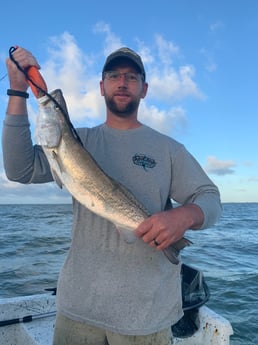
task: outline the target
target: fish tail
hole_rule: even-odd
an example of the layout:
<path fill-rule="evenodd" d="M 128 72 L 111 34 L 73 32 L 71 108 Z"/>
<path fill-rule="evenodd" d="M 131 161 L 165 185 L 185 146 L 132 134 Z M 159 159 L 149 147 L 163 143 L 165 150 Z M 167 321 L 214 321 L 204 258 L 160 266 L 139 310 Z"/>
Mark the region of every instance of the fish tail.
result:
<path fill-rule="evenodd" d="M 185 238 L 183 238 L 172 244 L 163 250 L 164 253 L 171 263 L 178 265 L 179 263 L 179 261 L 178 256 L 181 250 L 187 246 L 189 246 L 193 243 L 191 241 Z"/>

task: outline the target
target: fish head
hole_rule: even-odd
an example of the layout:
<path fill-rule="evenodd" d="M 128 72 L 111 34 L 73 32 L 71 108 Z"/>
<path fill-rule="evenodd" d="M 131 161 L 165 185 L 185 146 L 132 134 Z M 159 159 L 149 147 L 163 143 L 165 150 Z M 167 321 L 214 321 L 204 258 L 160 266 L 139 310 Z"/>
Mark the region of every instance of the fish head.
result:
<path fill-rule="evenodd" d="M 50 93 L 38 98 L 39 110 L 39 114 L 37 118 L 36 129 L 36 140 L 38 144 L 44 147 L 53 148 L 58 146 L 61 140 L 63 124 L 65 123 L 66 116 L 68 116 L 66 104 L 60 89 L 57 89 Z"/>

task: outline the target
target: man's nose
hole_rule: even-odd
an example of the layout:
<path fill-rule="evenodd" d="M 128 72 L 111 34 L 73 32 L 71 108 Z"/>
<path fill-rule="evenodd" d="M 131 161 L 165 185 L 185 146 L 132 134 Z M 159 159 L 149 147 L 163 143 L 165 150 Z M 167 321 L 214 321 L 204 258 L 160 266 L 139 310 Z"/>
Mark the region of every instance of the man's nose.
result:
<path fill-rule="evenodd" d="M 127 87 L 128 85 L 128 80 L 126 74 L 122 74 L 122 72 L 119 77 L 119 82 L 118 80 L 119 87 Z"/>

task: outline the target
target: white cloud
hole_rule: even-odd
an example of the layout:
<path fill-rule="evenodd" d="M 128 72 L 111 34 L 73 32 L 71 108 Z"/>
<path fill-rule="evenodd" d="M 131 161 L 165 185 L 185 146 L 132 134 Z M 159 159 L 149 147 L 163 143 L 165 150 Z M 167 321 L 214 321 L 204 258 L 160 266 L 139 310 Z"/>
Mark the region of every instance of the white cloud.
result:
<path fill-rule="evenodd" d="M 167 41 L 162 35 L 157 34 L 154 39 L 154 42 L 152 46 L 147 46 L 142 42 L 138 40 L 139 52 L 145 65 L 147 74 L 147 80 L 149 84 L 149 90 L 148 97 L 152 100 L 162 100 L 162 101 L 170 104 L 176 101 L 184 99 L 188 97 L 192 97 L 203 100 L 204 96 L 194 79 L 195 77 L 195 69 L 193 65 L 184 63 L 181 63 L 181 52 L 179 47 L 171 41 Z"/>
<path fill-rule="evenodd" d="M 110 25 L 103 22 L 98 22 L 94 27 L 94 32 L 97 33 L 102 33 L 105 35 L 104 42 L 104 56 L 106 56 L 110 54 L 113 51 L 119 48 L 124 45 L 119 37 L 111 31 Z"/>
<path fill-rule="evenodd" d="M 153 69 L 149 71 L 149 95 L 152 99 L 156 99 L 172 103 L 175 101 L 182 100 L 188 97 L 195 97 L 200 99 L 204 99 L 204 96 L 198 87 L 193 78 L 195 74 L 194 66 L 186 65 L 180 67 L 179 70 L 176 70 L 172 67 L 161 70 L 157 68 Z"/>
<path fill-rule="evenodd" d="M 258 177 L 257 176 L 253 176 L 251 177 L 250 177 L 247 179 L 248 183 L 258 183 Z"/>
<path fill-rule="evenodd" d="M 66 32 L 59 36 L 50 38 L 49 56 L 47 60 L 42 66 L 42 72 L 50 90 L 61 88 L 67 103 L 70 116 L 73 121 L 84 121 L 88 119 L 91 125 L 93 120 L 100 121 L 103 117 L 103 113 L 104 109 L 103 102 L 99 92 L 99 73 L 92 72 L 92 67 L 94 64 L 94 57 L 91 57 L 82 51 L 78 46 L 73 36 Z"/>
<path fill-rule="evenodd" d="M 218 159 L 214 156 L 210 156 L 207 158 L 207 162 L 205 168 L 205 169 L 207 172 L 208 173 L 218 175 L 225 175 L 232 174 L 235 172 L 233 168 L 236 166 L 235 162 L 231 160 L 220 160 Z"/>
<path fill-rule="evenodd" d="M 217 69 L 217 64 L 214 59 L 213 54 L 211 52 L 204 48 L 203 47 L 200 51 L 201 54 L 204 58 L 205 69 L 209 72 L 215 72 Z"/>
<path fill-rule="evenodd" d="M 48 52 L 48 59 L 42 66 L 42 72 L 46 80 L 50 90 L 57 88 L 62 88 L 67 104 L 71 119 L 79 126 L 83 125 L 90 126 L 103 121 L 105 116 L 105 106 L 104 101 L 99 92 L 99 82 L 101 73 L 98 62 L 101 56 L 102 63 L 107 55 L 112 51 L 123 45 L 119 37 L 112 32 L 109 25 L 99 21 L 94 27 L 94 34 L 105 34 L 103 52 L 83 52 L 78 46 L 74 37 L 66 31 L 61 36 L 51 37 Z M 153 40 L 154 49 L 143 42 L 136 40 L 138 48 L 135 48 L 141 55 L 146 67 L 149 85 L 149 89 L 144 106 L 144 113 L 153 115 L 144 117 L 148 125 L 156 122 L 156 128 L 163 130 L 169 128 L 173 128 L 183 123 L 182 119 L 185 115 L 182 105 L 175 110 L 172 106 L 173 102 L 190 97 L 202 98 L 203 95 L 194 79 L 195 75 L 195 70 L 193 66 L 184 64 L 177 68 L 173 65 L 173 61 L 178 57 L 180 50 L 173 42 L 165 40 L 163 36 L 157 34 Z M 155 102 L 162 101 L 163 103 L 160 110 Z M 176 125 L 170 125 L 171 118 Z"/>
<path fill-rule="evenodd" d="M 174 43 L 170 41 L 166 41 L 160 34 L 156 34 L 155 38 L 155 42 L 157 47 L 159 59 L 163 65 L 164 64 L 166 66 L 171 64 L 173 61 L 173 57 L 178 55 L 179 51 L 180 51 L 179 47 L 174 44 Z"/>
<path fill-rule="evenodd" d="M 182 107 L 178 106 L 179 107 L 172 107 L 166 110 L 162 110 L 157 107 L 153 105 L 148 107 L 145 102 L 142 102 L 139 111 L 139 118 L 141 122 L 146 123 L 151 127 L 159 131 L 168 135 L 172 132 L 174 133 L 179 130 L 186 127 L 187 121 L 185 111 Z"/>
<path fill-rule="evenodd" d="M 210 30 L 211 32 L 215 32 L 224 28 L 224 24 L 223 22 L 218 20 L 218 21 L 215 22 L 210 24 Z"/>
<path fill-rule="evenodd" d="M 28 185 L 14 182 L 8 180 L 4 172 L 0 172 L 0 204 L 26 203 L 71 203 L 71 197 L 65 189 L 61 190 L 55 183 L 39 184 L 38 185 L 32 184 Z"/>

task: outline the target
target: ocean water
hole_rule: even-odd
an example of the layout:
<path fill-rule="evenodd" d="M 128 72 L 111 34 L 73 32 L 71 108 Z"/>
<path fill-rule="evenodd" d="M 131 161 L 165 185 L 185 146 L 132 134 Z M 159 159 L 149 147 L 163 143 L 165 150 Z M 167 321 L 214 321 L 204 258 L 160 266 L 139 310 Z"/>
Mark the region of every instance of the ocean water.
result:
<path fill-rule="evenodd" d="M 184 262 L 203 271 L 205 279 L 209 287 L 211 295 L 207 305 L 230 321 L 235 334 L 231 337 L 231 345 L 258 345 L 258 203 L 228 203 L 223 205 L 224 210 L 221 220 L 212 228 L 202 231 L 189 231 L 186 236 L 193 241 L 194 245 L 184 250 L 182 256 Z M 43 289 L 55 287 L 59 271 L 64 260 L 70 244 L 70 235 L 72 220 L 72 205 L 0 205 L 0 298 L 4 298 L 41 293 L 45 293 Z"/>

